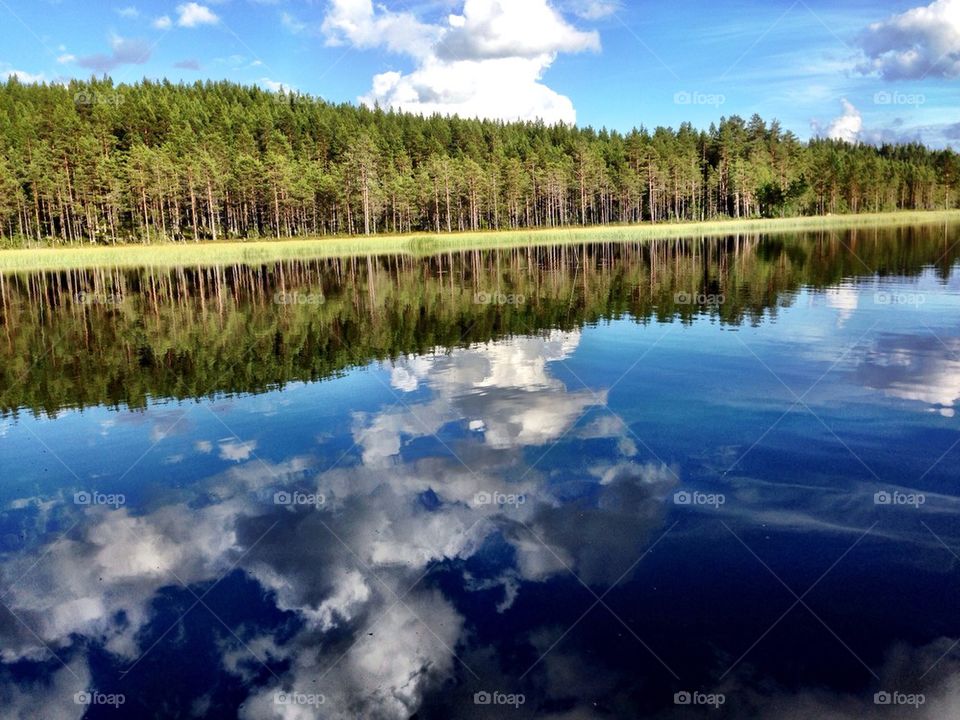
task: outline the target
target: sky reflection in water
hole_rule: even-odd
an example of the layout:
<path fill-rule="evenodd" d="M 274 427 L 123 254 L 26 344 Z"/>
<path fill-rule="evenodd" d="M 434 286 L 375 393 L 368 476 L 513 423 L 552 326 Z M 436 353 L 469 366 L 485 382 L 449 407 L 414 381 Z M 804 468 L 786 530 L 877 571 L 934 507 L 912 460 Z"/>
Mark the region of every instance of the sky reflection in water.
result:
<path fill-rule="evenodd" d="M 526 333 L 369 364 L 323 382 L 291 382 L 282 390 L 194 400 L 152 400 L 144 411 L 98 407 L 0 419 L 2 578 L 0 696 L 4 717 L 203 717 L 279 718 L 688 717 L 709 712 L 721 717 L 955 717 L 960 711 L 958 476 L 956 470 L 960 392 L 960 281 L 926 268 L 919 277 L 866 277 L 780 294 L 776 315 L 733 325 L 704 312 L 684 323 L 621 317 L 570 329 L 532 328 Z M 874 692 L 924 693 L 920 709 L 875 705 Z M 677 692 L 723 694 L 720 711 L 676 705 Z M 75 692 L 123 693 L 124 705 L 76 705 Z M 478 704 L 484 693 L 523 694 L 520 706 Z"/>

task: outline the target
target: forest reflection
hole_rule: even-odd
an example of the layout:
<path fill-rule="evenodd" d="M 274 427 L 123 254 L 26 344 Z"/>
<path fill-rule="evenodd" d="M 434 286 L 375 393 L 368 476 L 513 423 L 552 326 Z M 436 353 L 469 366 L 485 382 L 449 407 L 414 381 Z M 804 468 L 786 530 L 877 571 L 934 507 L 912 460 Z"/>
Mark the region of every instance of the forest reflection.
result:
<path fill-rule="evenodd" d="M 423 259 L 406 255 L 283 262 L 259 266 L 184 267 L 174 270 L 108 268 L 0 276 L 0 409 L 4 416 L 24 410 L 39 414 L 95 405 L 144 407 L 150 398 L 198 398 L 223 393 L 260 393 L 296 381 L 316 381 L 374 361 L 552 330 L 570 330 L 601 321 L 627 317 L 639 322 L 691 322 L 703 317 L 731 326 L 776 319 L 801 288 L 826 289 L 846 279 L 891 275 L 915 276 L 931 265 L 944 280 L 960 254 L 954 227 L 918 227 L 770 236 L 740 235 L 723 238 L 451 252 Z"/>

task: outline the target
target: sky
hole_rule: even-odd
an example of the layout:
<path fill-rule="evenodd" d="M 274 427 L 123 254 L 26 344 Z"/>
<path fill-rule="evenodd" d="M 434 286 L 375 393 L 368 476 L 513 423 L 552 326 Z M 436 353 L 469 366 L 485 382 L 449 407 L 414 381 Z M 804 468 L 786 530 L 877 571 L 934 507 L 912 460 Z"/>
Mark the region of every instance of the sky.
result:
<path fill-rule="evenodd" d="M 701 128 L 729 115 L 773 117 L 801 137 L 826 136 L 870 143 L 919 140 L 936 147 L 960 145 L 960 0 L 869 2 L 862 0 L 686 0 L 678 2 L 615 0 L 297 0 L 94 0 L 0 0 L 0 78 L 16 74 L 21 81 L 57 82 L 107 73 L 119 82 L 166 78 L 174 81 L 227 80 L 274 89 L 285 87 L 333 101 L 373 104 L 415 112 L 573 123 L 626 131 L 634 127 L 677 126 L 686 120 Z"/>

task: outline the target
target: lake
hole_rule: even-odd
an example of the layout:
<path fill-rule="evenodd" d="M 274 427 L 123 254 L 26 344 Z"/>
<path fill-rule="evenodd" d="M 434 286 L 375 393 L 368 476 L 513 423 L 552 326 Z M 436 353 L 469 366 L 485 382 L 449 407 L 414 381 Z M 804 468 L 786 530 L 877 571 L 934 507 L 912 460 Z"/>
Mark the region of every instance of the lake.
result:
<path fill-rule="evenodd" d="M 405 255 L 170 269 L 81 270 L 0 275 L 0 655 L 0 705 L 7 718 L 423 718 L 943 718 L 960 716 L 960 416 L 960 225 L 452 252 L 421 260 Z"/>

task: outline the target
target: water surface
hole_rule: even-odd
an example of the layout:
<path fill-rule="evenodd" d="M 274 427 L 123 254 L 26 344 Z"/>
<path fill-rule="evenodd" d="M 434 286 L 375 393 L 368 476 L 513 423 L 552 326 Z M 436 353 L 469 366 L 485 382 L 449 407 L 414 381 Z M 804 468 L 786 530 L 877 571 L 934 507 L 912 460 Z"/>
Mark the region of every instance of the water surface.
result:
<path fill-rule="evenodd" d="M 2 276 L 0 451 L 0 702 L 9 717 L 476 718 L 888 717 L 953 718 L 960 707 L 958 403 L 960 399 L 960 229 L 926 228 L 445 254 L 425 261 L 396 257 L 154 271 L 105 270 Z"/>

